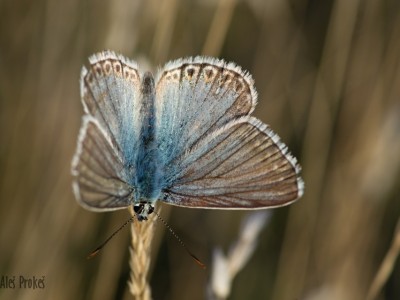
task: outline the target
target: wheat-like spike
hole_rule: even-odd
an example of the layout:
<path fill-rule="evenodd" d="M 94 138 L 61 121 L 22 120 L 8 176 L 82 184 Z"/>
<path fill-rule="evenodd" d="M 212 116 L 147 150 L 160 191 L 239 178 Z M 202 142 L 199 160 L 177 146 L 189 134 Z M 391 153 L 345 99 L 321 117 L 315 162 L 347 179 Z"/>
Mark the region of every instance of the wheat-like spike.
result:
<path fill-rule="evenodd" d="M 154 221 L 152 217 L 147 221 L 138 222 L 136 218 L 131 226 L 131 237 L 130 260 L 131 276 L 130 274 L 129 289 L 135 300 L 151 300 L 151 291 L 148 280 L 148 275 L 151 259 L 151 244 L 154 234 Z M 129 209 L 131 215 L 136 215 L 131 206 Z"/>

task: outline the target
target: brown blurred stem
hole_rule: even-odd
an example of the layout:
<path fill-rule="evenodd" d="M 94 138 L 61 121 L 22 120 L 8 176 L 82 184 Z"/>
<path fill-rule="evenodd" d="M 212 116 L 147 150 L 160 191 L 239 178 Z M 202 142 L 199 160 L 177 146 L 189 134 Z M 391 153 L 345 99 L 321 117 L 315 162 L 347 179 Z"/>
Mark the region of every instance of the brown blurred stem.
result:
<path fill-rule="evenodd" d="M 377 298 L 383 286 L 384 286 L 393 270 L 396 260 L 399 255 L 400 249 L 400 217 L 399 217 L 393 239 L 392 244 L 387 253 L 377 272 L 368 292 L 366 300 L 372 300 Z"/>

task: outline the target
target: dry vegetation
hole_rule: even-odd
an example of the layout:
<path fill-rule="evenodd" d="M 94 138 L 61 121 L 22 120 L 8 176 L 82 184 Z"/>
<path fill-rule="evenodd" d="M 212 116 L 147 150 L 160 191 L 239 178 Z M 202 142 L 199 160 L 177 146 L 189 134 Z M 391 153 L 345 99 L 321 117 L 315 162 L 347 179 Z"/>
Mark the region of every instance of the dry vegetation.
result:
<path fill-rule="evenodd" d="M 399 228 L 396 224 L 400 214 L 400 4 L 398 0 L 334 1 L 228 0 L 188 1 L 184 0 L 148 1 L 119 0 L 113 1 L 2 0 L 0 10 L 0 276 L 20 276 L 45 278 L 45 289 L 0 289 L 0 299 L 131 299 L 128 282 L 130 276 L 128 230 L 123 231 L 94 259 L 87 261 L 85 256 L 130 216 L 127 211 L 99 214 L 86 211 L 76 204 L 71 189 L 70 162 L 74 152 L 82 111 L 79 96 L 79 75 L 82 64 L 87 64 L 87 56 L 102 49 L 111 49 L 137 60 L 145 68 L 153 69 L 171 59 L 200 54 L 218 56 L 237 63 L 253 74 L 259 94 L 259 103 L 255 114 L 279 134 L 302 164 L 306 190 L 304 197 L 293 206 L 274 210 L 267 226 L 261 233 L 255 253 L 233 282 L 231 299 L 328 299 L 365 299 L 369 292 L 369 299 L 400 299 Z M 153 299 L 204 299 L 210 276 L 213 249 L 219 245 L 226 249 L 237 237 L 243 212 L 193 210 L 163 206 L 162 213 L 189 248 L 210 267 L 203 272 L 159 221 L 155 223 L 156 231 L 153 241 L 149 283 Z"/>

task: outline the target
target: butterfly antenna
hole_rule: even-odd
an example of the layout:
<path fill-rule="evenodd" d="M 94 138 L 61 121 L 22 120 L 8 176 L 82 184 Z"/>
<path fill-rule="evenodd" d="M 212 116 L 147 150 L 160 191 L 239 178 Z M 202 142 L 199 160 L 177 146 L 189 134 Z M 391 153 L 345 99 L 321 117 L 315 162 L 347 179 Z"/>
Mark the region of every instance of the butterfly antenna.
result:
<path fill-rule="evenodd" d="M 97 255 L 102 248 L 119 232 L 128 224 L 132 222 L 134 218 L 134 216 L 132 216 L 109 237 L 100 245 L 87 256 L 87 259 L 90 259 Z"/>
<path fill-rule="evenodd" d="M 167 222 L 155 211 L 154 212 L 157 217 L 164 225 L 170 232 L 178 241 L 180 244 L 186 251 L 195 261 L 202 269 L 206 269 L 206 265 L 199 260 L 187 247 L 179 237 L 173 230 Z"/>

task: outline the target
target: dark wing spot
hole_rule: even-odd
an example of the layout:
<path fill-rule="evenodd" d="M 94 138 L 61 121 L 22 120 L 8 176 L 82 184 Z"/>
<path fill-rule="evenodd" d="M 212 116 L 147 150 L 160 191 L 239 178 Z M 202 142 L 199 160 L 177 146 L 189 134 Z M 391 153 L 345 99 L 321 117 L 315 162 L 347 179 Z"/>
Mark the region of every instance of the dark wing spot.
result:
<path fill-rule="evenodd" d="M 188 78 L 191 79 L 192 79 L 193 75 L 195 71 L 193 68 L 188 68 L 187 70 L 186 68 L 186 73 Z"/>
<path fill-rule="evenodd" d="M 105 62 L 104 65 L 104 69 L 106 73 L 106 74 L 110 74 L 111 72 L 111 66 L 110 62 Z"/>
<path fill-rule="evenodd" d="M 115 64 L 115 71 L 118 73 L 122 72 L 121 71 L 121 65 L 119 64 Z"/>
<path fill-rule="evenodd" d="M 103 71 L 100 65 L 98 63 L 95 67 L 95 71 L 99 77 L 102 76 L 103 76 Z"/>
<path fill-rule="evenodd" d="M 205 79 L 208 80 L 212 77 L 214 73 L 213 70 L 209 69 L 205 69 L 204 73 L 205 75 Z"/>

